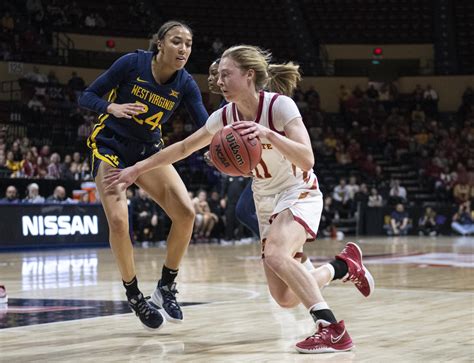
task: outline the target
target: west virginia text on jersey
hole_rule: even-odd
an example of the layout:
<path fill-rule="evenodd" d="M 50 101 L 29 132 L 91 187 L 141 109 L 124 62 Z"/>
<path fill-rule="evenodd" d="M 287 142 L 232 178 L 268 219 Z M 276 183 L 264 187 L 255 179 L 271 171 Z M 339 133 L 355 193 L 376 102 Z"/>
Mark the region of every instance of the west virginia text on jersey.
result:
<path fill-rule="evenodd" d="M 118 59 L 114 64 L 85 90 L 79 101 L 80 105 L 102 114 L 99 118 L 99 124 L 105 123 L 105 127 L 123 137 L 137 141 L 150 142 L 159 142 L 161 138 L 161 125 L 166 122 L 182 101 L 198 126 L 202 126 L 207 119 L 208 115 L 202 103 L 201 95 L 198 86 L 186 70 L 179 70 L 167 84 L 158 84 L 152 74 L 151 67 L 153 52 L 137 50 L 136 52 L 127 54 Z M 119 104 L 128 103 L 141 103 L 144 107 L 144 112 L 134 116 L 130 119 L 117 117 L 106 113 L 107 107 L 112 101 Z M 100 98 L 110 91 L 107 102 Z"/>

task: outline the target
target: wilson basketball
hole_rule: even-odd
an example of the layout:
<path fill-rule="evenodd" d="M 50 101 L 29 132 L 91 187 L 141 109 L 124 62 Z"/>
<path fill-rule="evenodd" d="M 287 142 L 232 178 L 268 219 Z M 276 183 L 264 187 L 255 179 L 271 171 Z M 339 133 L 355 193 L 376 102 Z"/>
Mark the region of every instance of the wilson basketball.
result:
<path fill-rule="evenodd" d="M 260 140 L 256 138 L 249 140 L 247 136 L 242 137 L 230 124 L 215 134 L 210 145 L 210 156 L 213 163 L 218 170 L 230 176 L 235 176 L 248 175 L 257 165 L 261 161 L 262 148 Z"/>

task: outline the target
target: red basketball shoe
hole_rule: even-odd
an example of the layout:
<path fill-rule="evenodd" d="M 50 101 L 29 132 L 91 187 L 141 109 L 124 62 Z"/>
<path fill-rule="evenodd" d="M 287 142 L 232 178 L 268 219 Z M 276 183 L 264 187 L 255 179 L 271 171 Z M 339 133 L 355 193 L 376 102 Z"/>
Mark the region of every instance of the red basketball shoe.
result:
<path fill-rule="evenodd" d="M 317 323 L 318 328 L 315 334 L 296 344 L 296 350 L 301 353 L 315 354 L 320 353 L 343 352 L 351 350 L 354 346 L 353 342 L 345 328 L 344 321 L 341 320 L 339 323 L 332 323 L 322 320 L 318 320 Z"/>
<path fill-rule="evenodd" d="M 362 251 L 355 243 L 349 242 L 336 258 L 345 262 L 348 267 L 348 274 L 343 278 L 343 282 L 349 281 L 353 282 L 359 291 L 366 297 L 370 296 L 374 290 L 375 286 L 374 280 L 371 274 L 362 262 Z"/>

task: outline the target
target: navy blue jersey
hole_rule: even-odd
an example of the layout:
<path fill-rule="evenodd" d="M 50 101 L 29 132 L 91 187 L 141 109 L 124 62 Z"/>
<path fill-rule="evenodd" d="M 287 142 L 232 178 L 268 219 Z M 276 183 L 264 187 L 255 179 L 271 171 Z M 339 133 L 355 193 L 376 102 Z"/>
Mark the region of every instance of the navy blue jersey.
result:
<path fill-rule="evenodd" d="M 154 79 L 151 68 L 153 52 L 138 50 L 136 52 L 127 54 L 118 59 L 110 68 L 96 79 L 84 92 L 79 101 L 80 105 L 93 111 L 100 113 L 99 122 L 112 131 L 125 138 L 150 143 L 155 143 L 161 141 L 161 125 L 169 119 L 181 102 L 183 102 L 194 121 L 199 127 L 203 126 L 209 116 L 203 104 L 200 91 L 196 83 L 189 73 L 184 69 L 177 71 L 167 84 L 158 84 Z M 146 111 L 131 118 L 118 118 L 106 112 L 108 105 L 113 102 L 118 104 L 131 103 L 141 103 Z M 101 98 L 109 91 L 108 102 Z"/>

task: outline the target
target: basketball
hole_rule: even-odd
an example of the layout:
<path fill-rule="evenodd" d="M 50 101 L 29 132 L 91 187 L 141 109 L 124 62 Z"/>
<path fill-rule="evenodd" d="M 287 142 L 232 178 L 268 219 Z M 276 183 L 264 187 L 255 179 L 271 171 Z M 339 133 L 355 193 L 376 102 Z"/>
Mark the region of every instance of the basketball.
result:
<path fill-rule="evenodd" d="M 247 136 L 242 137 L 230 124 L 215 134 L 210 145 L 210 156 L 213 163 L 218 170 L 225 174 L 232 176 L 237 176 L 248 175 L 257 165 L 261 161 L 262 148 L 260 140 L 256 138 L 249 140 Z"/>

